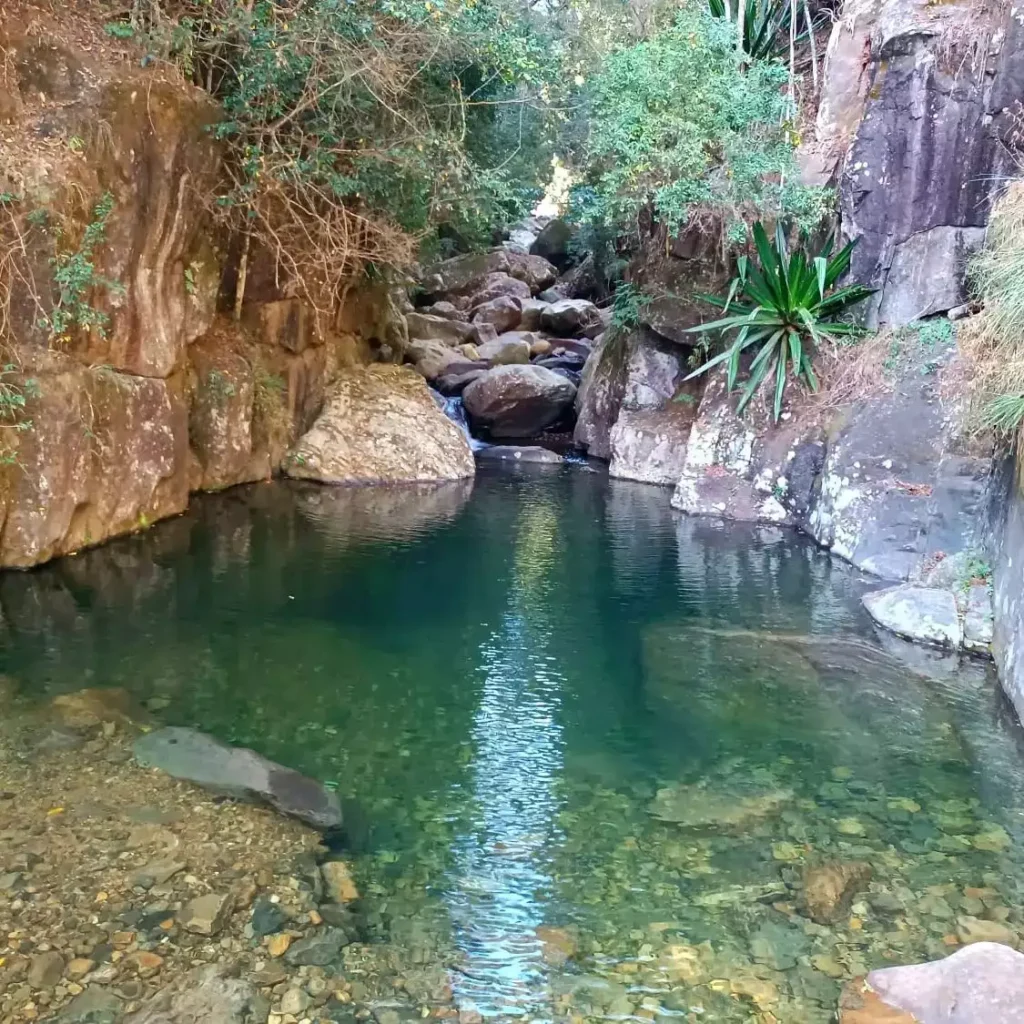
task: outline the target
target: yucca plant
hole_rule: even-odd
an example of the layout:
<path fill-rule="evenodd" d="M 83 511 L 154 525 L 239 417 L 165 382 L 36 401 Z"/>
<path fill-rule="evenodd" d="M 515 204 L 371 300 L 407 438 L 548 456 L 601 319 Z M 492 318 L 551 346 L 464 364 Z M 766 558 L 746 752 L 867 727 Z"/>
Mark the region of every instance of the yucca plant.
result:
<path fill-rule="evenodd" d="M 708 0 L 708 8 L 713 16 L 737 21 L 738 11 L 732 9 L 740 2 L 744 3 L 743 37 L 741 44 L 744 52 L 752 59 L 768 59 L 780 55 L 789 45 L 789 28 L 792 11 L 791 0 L 730 0 L 730 7 L 726 6 L 726 0 Z M 807 30 L 798 30 L 793 42 L 800 44 L 807 38 Z"/>
<path fill-rule="evenodd" d="M 858 284 L 836 289 L 835 284 L 849 266 L 855 242 L 851 242 L 833 254 L 833 241 L 830 237 L 818 255 L 810 257 L 800 247 L 790 254 L 783 229 L 778 225 L 773 243 L 759 221 L 752 229 L 759 266 L 745 256 L 738 261 L 738 276 L 732 280 L 727 297 L 701 296 L 707 302 L 733 315 L 689 329 L 689 333 L 736 332 L 731 344 L 687 377 L 692 378 L 726 362 L 728 389 L 733 390 L 740 372 L 742 354 L 747 348 L 757 347 L 737 409 L 741 413 L 764 382 L 774 381 L 774 420 L 779 421 L 788 374 L 803 380 L 813 392 L 819 388 L 812 364 L 814 348 L 828 338 L 859 333 L 859 326 L 836 319 L 874 291 Z"/>

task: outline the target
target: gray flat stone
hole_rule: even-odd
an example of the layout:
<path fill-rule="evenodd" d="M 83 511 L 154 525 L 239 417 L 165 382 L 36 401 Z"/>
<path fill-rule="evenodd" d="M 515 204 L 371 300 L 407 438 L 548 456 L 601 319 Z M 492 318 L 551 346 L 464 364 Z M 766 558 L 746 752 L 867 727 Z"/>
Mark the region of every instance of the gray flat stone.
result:
<path fill-rule="evenodd" d="M 134 754 L 140 764 L 156 767 L 176 778 L 191 782 L 213 792 L 247 801 L 266 804 L 283 814 L 296 818 L 318 829 L 334 828 L 341 824 L 342 816 L 338 798 L 316 781 L 275 763 L 249 749 L 230 747 L 209 736 L 189 728 L 169 727 L 139 737 L 134 744 Z"/>
<path fill-rule="evenodd" d="M 955 595 L 948 590 L 915 586 L 907 584 L 869 593 L 861 600 L 871 616 L 879 625 L 908 640 L 946 648 L 959 649 L 963 640 Z"/>
<path fill-rule="evenodd" d="M 981 942 L 964 948 L 942 960 L 918 965 L 894 967 L 873 971 L 867 976 L 867 983 L 887 1004 L 910 1013 L 923 1024 L 1024 1024 L 1024 956 L 1004 944 Z"/>

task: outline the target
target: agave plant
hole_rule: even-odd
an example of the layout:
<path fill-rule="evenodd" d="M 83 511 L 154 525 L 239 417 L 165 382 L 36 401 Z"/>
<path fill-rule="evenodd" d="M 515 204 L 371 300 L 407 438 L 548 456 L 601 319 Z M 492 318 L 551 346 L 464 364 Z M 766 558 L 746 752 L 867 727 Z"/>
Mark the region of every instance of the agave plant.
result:
<path fill-rule="evenodd" d="M 744 11 L 742 48 L 751 59 L 768 59 L 778 55 L 789 45 L 790 23 L 793 9 L 790 0 L 731 0 L 728 6 L 725 0 L 708 0 L 708 8 L 714 17 L 737 20 L 738 10 L 734 10 L 740 2 L 744 4 Z M 808 37 L 807 29 L 797 30 L 793 43 L 800 44 Z M 804 0 L 800 0 L 800 5 L 804 6 Z M 796 21 L 799 27 L 799 15 Z"/>
<path fill-rule="evenodd" d="M 728 387 L 733 390 L 740 371 L 741 357 L 746 348 L 759 347 L 750 365 L 738 408 L 741 413 L 764 382 L 774 380 L 774 419 L 779 420 L 788 374 L 803 380 L 813 392 L 819 387 L 812 365 L 814 348 L 830 337 L 859 333 L 860 327 L 836 319 L 874 291 L 858 284 L 836 289 L 835 284 L 849 266 L 855 242 L 851 242 L 834 254 L 831 237 L 816 256 L 808 257 L 802 248 L 789 254 L 784 232 L 777 226 L 773 243 L 769 239 L 760 221 L 752 229 L 759 267 L 744 256 L 738 262 L 738 276 L 732 280 L 727 297 L 709 296 L 700 297 L 731 316 L 692 328 L 688 332 L 736 332 L 731 344 L 691 374 L 687 380 L 726 362 Z"/>

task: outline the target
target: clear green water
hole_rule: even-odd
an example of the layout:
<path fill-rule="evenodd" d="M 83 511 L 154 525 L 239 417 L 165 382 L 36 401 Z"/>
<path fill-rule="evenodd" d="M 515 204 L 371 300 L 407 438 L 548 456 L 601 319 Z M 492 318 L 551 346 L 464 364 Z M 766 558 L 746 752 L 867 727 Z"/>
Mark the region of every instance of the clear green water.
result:
<path fill-rule="evenodd" d="M 944 955 L 963 915 L 1024 927 L 1024 873 L 1015 839 L 1024 835 L 1021 735 L 986 670 L 879 643 L 858 604 L 864 580 L 788 532 L 675 517 L 662 490 L 612 481 L 582 468 L 521 468 L 437 492 L 337 491 L 272 484 L 202 499 L 187 517 L 28 574 L 0 575 L 4 668 L 39 700 L 87 685 L 123 685 L 150 703 L 166 723 L 195 725 L 334 783 L 355 809 L 356 868 L 373 937 L 409 977 L 450 968 L 457 1001 L 498 1017 L 829 1022 L 842 980 L 871 967 Z M 833 923 L 815 925 L 801 912 L 803 867 L 833 858 L 870 862 L 873 881 Z"/>

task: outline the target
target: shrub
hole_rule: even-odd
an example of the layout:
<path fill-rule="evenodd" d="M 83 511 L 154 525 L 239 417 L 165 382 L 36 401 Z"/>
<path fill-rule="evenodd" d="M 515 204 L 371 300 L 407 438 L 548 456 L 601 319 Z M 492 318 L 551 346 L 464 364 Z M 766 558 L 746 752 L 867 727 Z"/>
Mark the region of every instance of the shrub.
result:
<path fill-rule="evenodd" d="M 647 211 L 673 231 L 704 213 L 723 223 L 733 240 L 746 237 L 746 221 L 783 212 L 808 228 L 818 223 L 828 203 L 828 193 L 799 185 L 793 158 L 792 108 L 783 88 L 789 71 L 778 61 L 746 58 L 736 45 L 735 26 L 692 0 L 676 12 L 674 23 L 646 39 L 611 52 L 583 88 L 578 147 L 574 158 L 580 180 L 577 190 L 580 219 L 599 220 L 627 230 Z"/>
<path fill-rule="evenodd" d="M 692 328 L 690 332 L 736 332 L 731 344 L 692 373 L 687 380 L 725 362 L 727 369 L 727 386 L 732 391 L 740 372 L 742 355 L 749 347 L 759 347 L 748 369 L 748 378 L 737 408 L 741 414 L 762 384 L 774 382 L 774 420 L 779 420 L 788 375 L 805 382 L 813 392 L 819 387 L 812 363 L 814 350 L 829 337 L 852 334 L 860 330 L 854 324 L 836 319 L 873 292 L 858 284 L 836 289 L 835 284 L 849 266 L 855 243 L 851 242 L 834 254 L 831 238 L 817 255 L 809 258 L 801 247 L 789 254 L 784 232 L 779 225 L 771 243 L 760 221 L 752 229 L 759 265 L 741 256 L 737 277 L 733 279 L 726 297 L 701 296 L 706 301 L 732 315 Z"/>
<path fill-rule="evenodd" d="M 543 136 L 547 116 L 540 92 L 558 63 L 547 60 L 540 20 L 499 0 L 142 0 L 151 45 L 177 59 L 184 72 L 219 99 L 226 114 L 215 132 L 228 145 L 227 180 L 213 210 L 242 241 L 237 302 L 244 291 L 250 238 L 275 256 L 284 279 L 294 281 L 317 310 L 330 310 L 350 277 L 369 266 L 408 266 L 420 249 L 488 241 L 494 228 L 522 214 L 531 204 L 550 154 Z"/>

